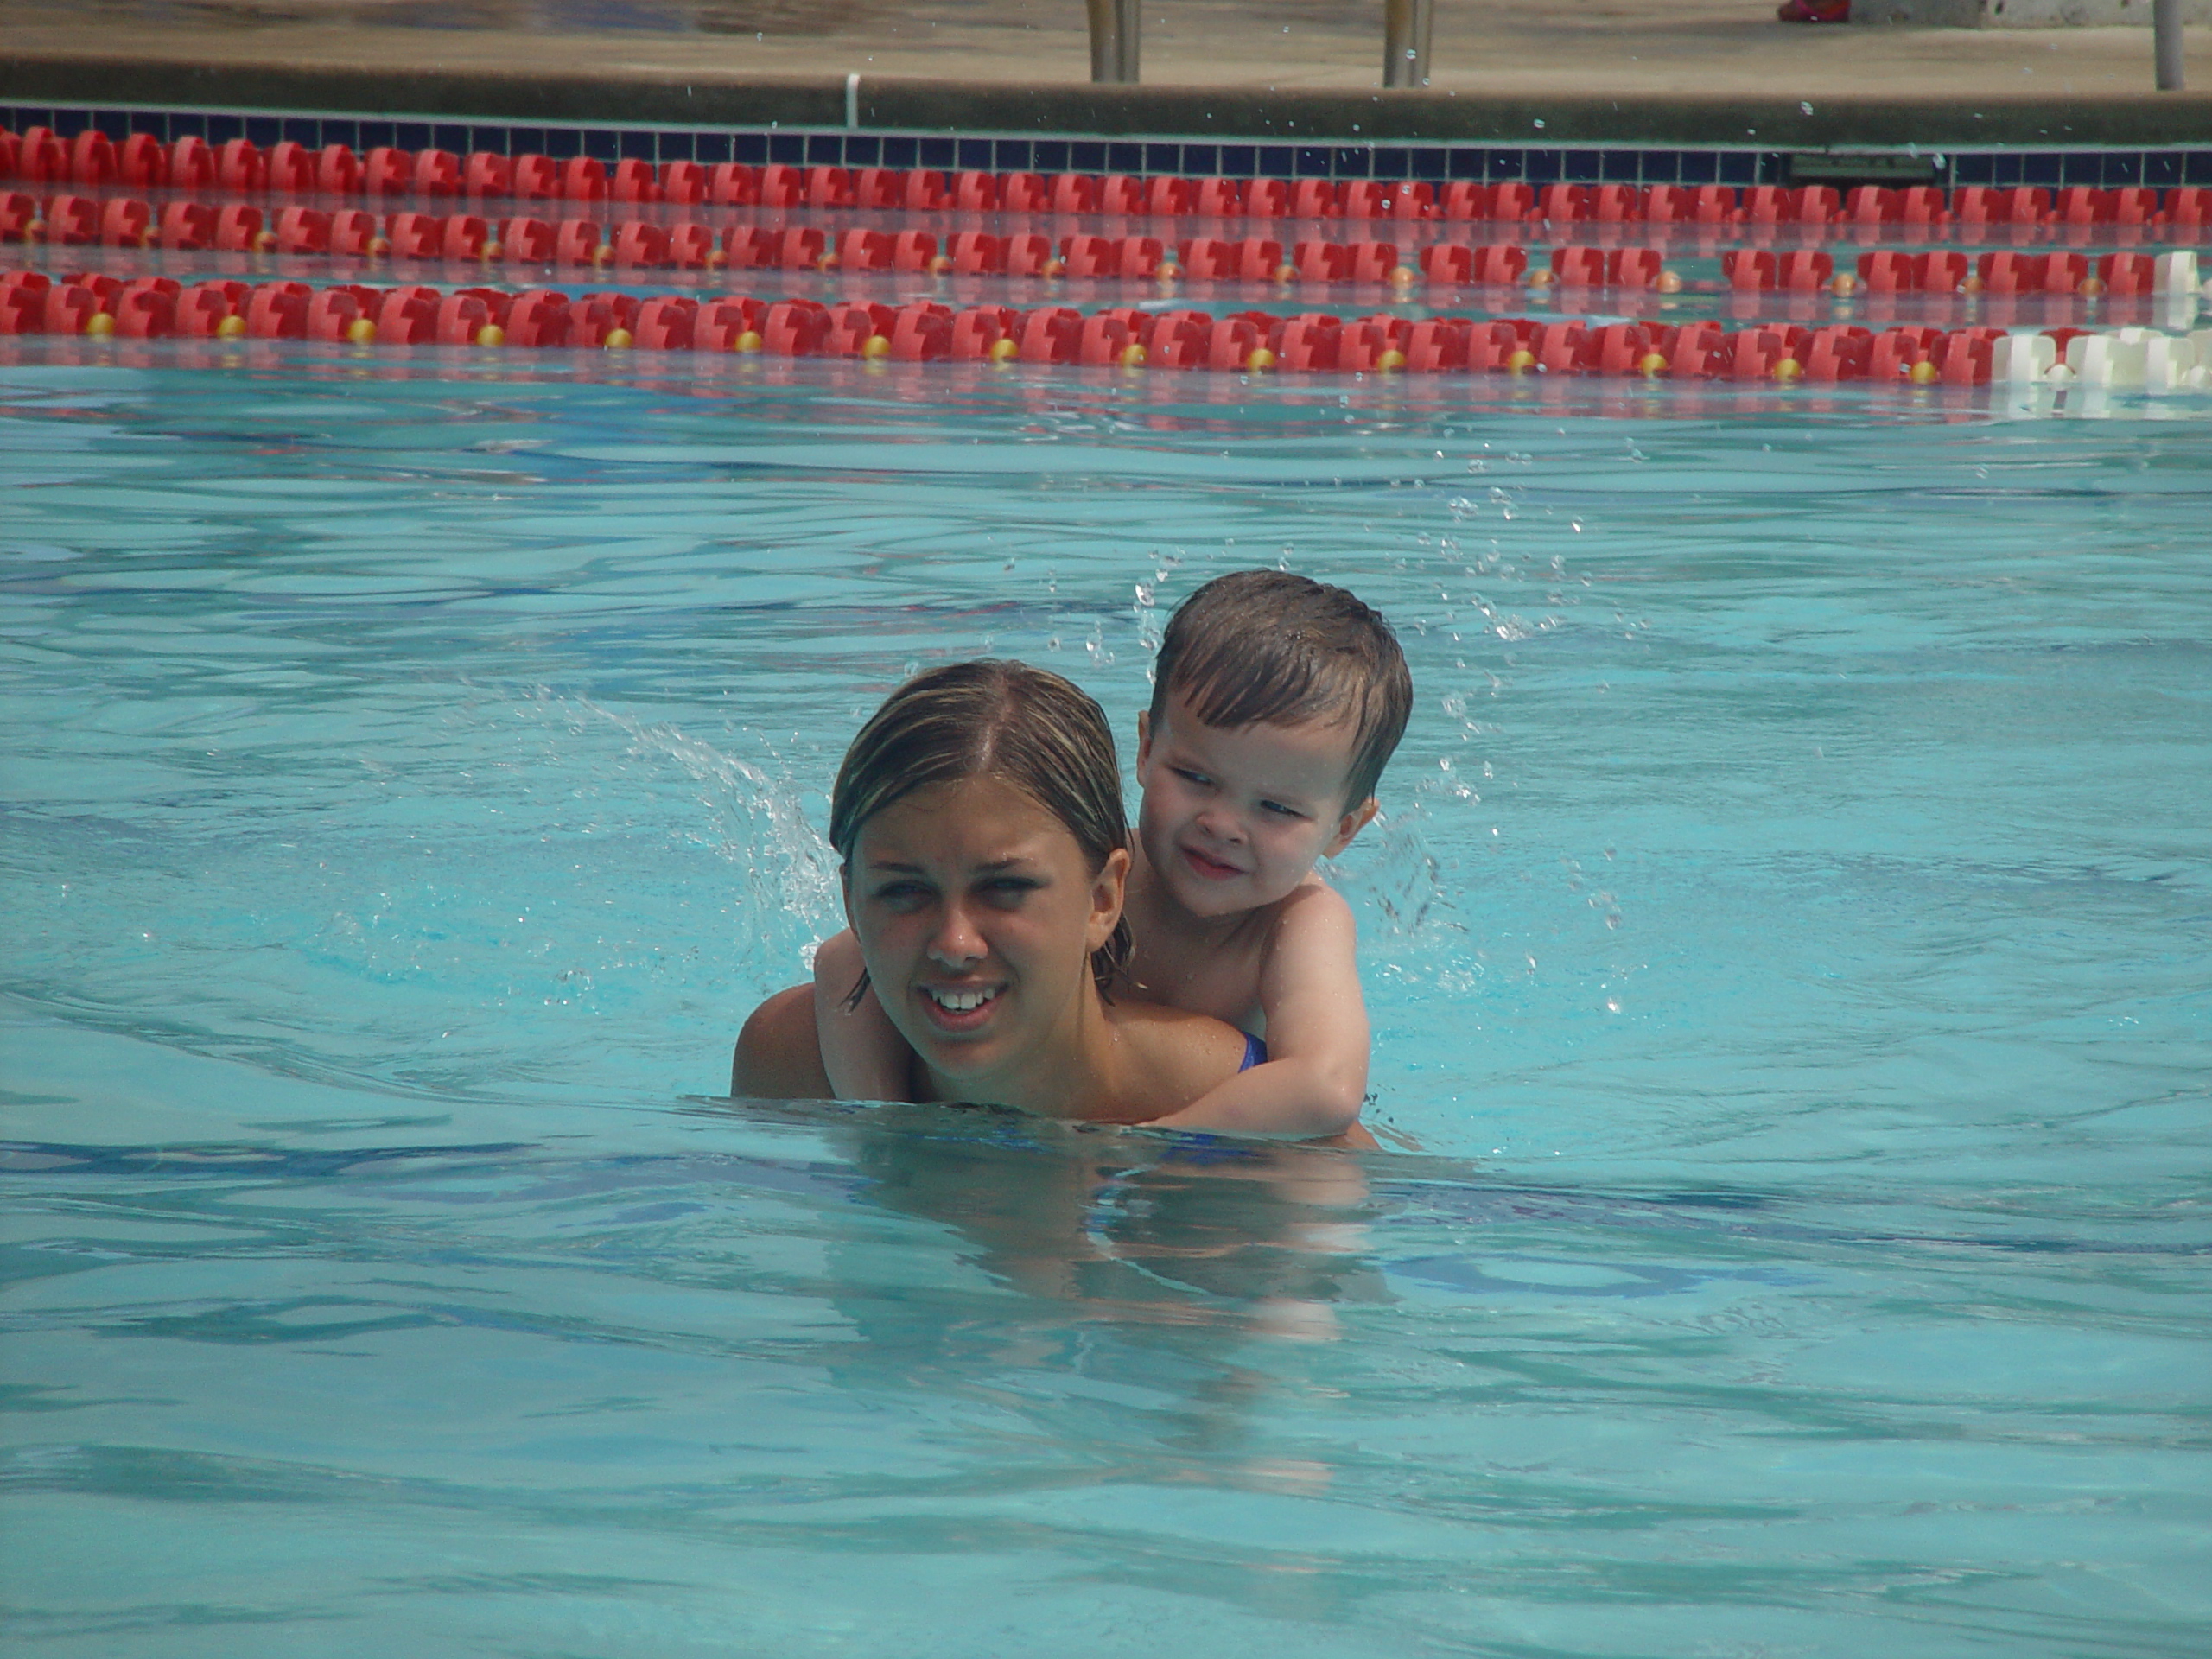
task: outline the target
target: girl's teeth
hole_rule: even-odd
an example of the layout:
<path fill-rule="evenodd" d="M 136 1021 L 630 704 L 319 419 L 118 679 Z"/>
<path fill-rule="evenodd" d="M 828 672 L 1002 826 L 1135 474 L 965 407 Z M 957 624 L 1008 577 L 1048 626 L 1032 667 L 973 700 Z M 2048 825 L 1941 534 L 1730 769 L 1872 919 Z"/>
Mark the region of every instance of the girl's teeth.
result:
<path fill-rule="evenodd" d="M 982 990 L 959 992 L 932 990 L 928 993 L 940 1006 L 951 1012 L 969 1012 L 981 1007 L 995 995 L 993 991 Z"/>

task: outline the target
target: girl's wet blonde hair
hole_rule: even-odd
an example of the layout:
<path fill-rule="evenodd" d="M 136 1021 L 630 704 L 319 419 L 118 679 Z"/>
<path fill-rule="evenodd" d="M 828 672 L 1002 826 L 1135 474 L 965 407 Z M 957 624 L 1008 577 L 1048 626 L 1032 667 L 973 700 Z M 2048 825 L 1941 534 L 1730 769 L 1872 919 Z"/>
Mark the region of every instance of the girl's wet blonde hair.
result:
<path fill-rule="evenodd" d="M 1023 791 L 1069 830 L 1094 874 L 1129 840 L 1118 763 L 1109 726 L 1098 703 L 1062 677 L 1009 659 L 980 659 L 925 671 L 895 690 L 856 734 L 842 761 L 832 791 L 830 832 L 848 881 L 858 834 L 873 816 L 918 790 L 984 776 L 1000 779 Z M 1109 939 L 1090 955 L 1091 972 L 1102 995 L 1109 996 L 1132 950 L 1128 923 L 1122 918 Z M 849 999 L 855 1005 L 866 988 L 865 976 Z"/>

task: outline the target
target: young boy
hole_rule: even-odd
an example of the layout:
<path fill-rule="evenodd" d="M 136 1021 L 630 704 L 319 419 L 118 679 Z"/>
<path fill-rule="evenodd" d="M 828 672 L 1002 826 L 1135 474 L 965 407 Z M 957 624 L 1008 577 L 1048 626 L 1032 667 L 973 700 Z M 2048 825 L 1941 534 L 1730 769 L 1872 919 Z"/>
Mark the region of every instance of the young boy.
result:
<path fill-rule="evenodd" d="M 1223 1019 L 1251 1036 L 1247 1069 L 1154 1127 L 1308 1136 L 1334 1135 L 1356 1123 L 1364 1097 L 1370 1046 L 1350 907 L 1314 871 L 1319 858 L 1338 855 L 1376 814 L 1376 786 L 1410 715 L 1411 681 L 1402 654 L 1384 619 L 1345 590 L 1282 572 L 1239 571 L 1205 584 L 1176 611 L 1158 655 L 1152 707 L 1139 721 L 1138 781 L 1143 792 L 1124 909 L 1135 940 L 1128 976 L 1136 995 Z M 822 945 L 815 963 L 817 1026 L 826 1071 L 841 1098 L 896 1098 L 904 1089 L 910 1056 L 870 994 L 847 1006 L 862 965 L 850 932 Z"/>

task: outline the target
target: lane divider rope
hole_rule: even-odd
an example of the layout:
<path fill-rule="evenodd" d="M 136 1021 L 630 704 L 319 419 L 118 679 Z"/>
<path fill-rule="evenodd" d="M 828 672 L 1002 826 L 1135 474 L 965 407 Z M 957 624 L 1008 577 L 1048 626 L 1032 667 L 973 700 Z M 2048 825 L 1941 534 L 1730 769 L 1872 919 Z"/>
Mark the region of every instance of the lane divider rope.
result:
<path fill-rule="evenodd" d="M 1726 331 L 1717 322 L 1588 324 L 1555 320 L 1370 317 L 1110 308 L 905 306 L 787 300 L 520 290 L 205 281 L 79 274 L 55 282 L 41 271 L 0 273 L 0 333 L 113 339 L 307 340 L 381 348 L 399 346 L 620 350 L 1257 372 L 1589 374 L 1743 381 L 1971 385 L 2077 382 L 2166 391 L 2212 387 L 2212 328 L 2177 336 L 2143 328 L 2009 333 L 1995 328 L 1764 326 Z"/>
<path fill-rule="evenodd" d="M 1925 234 L 2046 233 L 2103 229 L 2195 237 L 2212 223 L 2212 187 L 1919 187 L 1654 185 L 1251 178 L 1036 173 L 618 160 L 478 151 L 307 146 L 286 140 L 264 149 L 243 137 L 213 145 L 190 136 L 166 143 L 145 133 L 117 141 L 90 129 L 66 141 L 44 126 L 0 131 L 0 178 L 34 184 L 215 189 L 243 194 L 457 196 L 725 206 L 1124 214 L 1168 217 L 1493 221 L 1698 226 L 1714 231 L 1789 227 L 1810 234 L 1894 227 Z"/>
<path fill-rule="evenodd" d="M 1555 245 L 1541 262 L 1521 245 L 1437 242 L 1403 250 L 1395 241 L 1154 237 L 959 231 L 943 241 L 927 230 L 769 228 L 750 224 L 509 216 L 284 207 L 267 215 L 257 204 L 174 200 L 158 207 L 138 197 L 0 192 L 0 242 L 203 251 L 654 270 L 837 270 L 1167 281 L 1176 277 L 1290 283 L 1490 284 L 1646 288 L 1675 293 L 1685 285 L 1656 248 Z M 2196 252 L 2124 251 L 2093 256 L 2076 251 L 1867 250 L 1843 270 L 1827 251 L 1734 249 L 1721 255 L 1722 278 L 1736 291 L 2031 294 L 2130 296 L 2196 290 Z"/>

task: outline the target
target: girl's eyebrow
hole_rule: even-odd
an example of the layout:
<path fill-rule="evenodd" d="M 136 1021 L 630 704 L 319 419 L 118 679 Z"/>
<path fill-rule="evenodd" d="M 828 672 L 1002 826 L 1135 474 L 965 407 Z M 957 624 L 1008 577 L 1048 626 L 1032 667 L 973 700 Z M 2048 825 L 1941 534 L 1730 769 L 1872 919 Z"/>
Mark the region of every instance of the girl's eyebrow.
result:
<path fill-rule="evenodd" d="M 1034 860 L 1026 854 L 1014 854 L 1005 857 L 980 863 L 972 868 L 979 873 L 997 873 L 1019 867 L 1033 865 Z M 924 869 L 919 863 L 882 858 L 868 860 L 868 868 L 890 873 L 920 874 Z"/>

